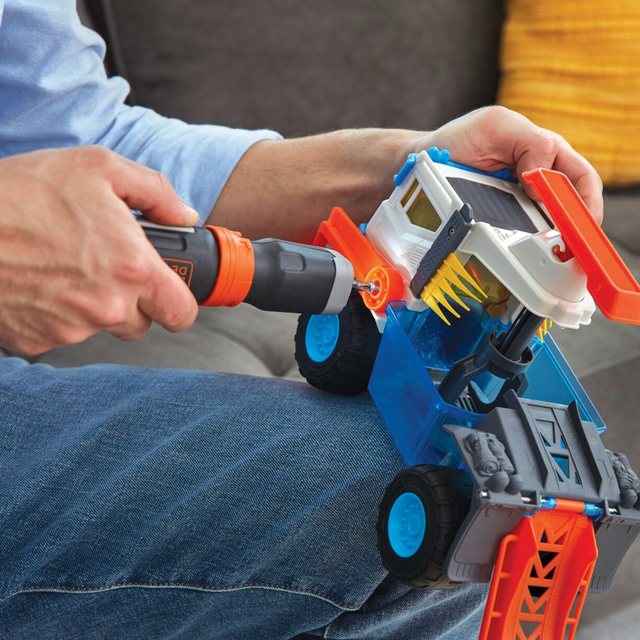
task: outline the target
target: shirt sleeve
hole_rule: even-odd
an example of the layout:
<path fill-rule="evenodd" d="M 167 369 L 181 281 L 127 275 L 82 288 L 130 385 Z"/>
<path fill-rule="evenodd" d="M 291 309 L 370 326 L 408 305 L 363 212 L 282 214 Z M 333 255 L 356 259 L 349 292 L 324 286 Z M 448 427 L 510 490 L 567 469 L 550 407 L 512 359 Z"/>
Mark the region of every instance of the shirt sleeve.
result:
<path fill-rule="evenodd" d="M 162 117 L 150 109 L 124 105 L 130 86 L 121 78 L 107 78 L 103 65 L 106 44 L 98 35 L 81 24 L 77 14 L 75 0 L 0 0 L 0 158 L 44 148 L 57 148 L 98 144 L 165 174 L 183 199 L 200 213 L 201 219 L 206 218 L 234 167 L 249 147 L 260 140 L 281 138 L 277 133 L 266 130 L 253 131 L 210 125 L 189 125 L 179 120 Z"/>

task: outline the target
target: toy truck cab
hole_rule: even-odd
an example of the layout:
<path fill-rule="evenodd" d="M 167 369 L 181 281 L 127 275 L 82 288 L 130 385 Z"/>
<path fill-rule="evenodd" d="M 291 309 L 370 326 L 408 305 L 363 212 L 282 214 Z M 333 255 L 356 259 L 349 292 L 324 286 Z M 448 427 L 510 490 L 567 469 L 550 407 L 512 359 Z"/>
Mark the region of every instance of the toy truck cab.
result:
<path fill-rule="evenodd" d="M 357 278 L 374 283 L 370 293 L 355 294 L 341 315 L 329 317 L 301 316 L 296 337 L 296 353 L 301 371 L 310 383 L 329 392 L 356 393 L 368 389 L 408 467 L 389 486 L 381 504 L 377 539 L 383 563 L 395 578 L 413 587 L 444 588 L 466 581 L 492 582 L 481 639 L 573 638 L 587 590 L 607 591 L 618 565 L 640 528 L 640 482 L 623 455 L 605 451 L 599 436 L 605 425 L 551 337 L 544 338 L 551 323 L 572 330 L 589 323 L 596 305 L 611 319 L 640 324 L 640 288 L 597 226 L 566 177 L 542 169 L 525 175 L 544 203 L 538 206 L 503 172 L 488 174 L 451 162 L 448 153 L 433 149 L 411 156 L 396 177 L 393 195 L 382 203 L 364 230 L 358 230 L 339 208 L 320 227 L 315 244 L 329 245 L 352 261 Z"/>
<path fill-rule="evenodd" d="M 558 260 L 553 247 L 564 247 L 560 233 L 554 229 L 546 212 L 527 197 L 520 185 L 509 177 L 509 171 L 486 173 L 474 171 L 450 161 L 448 152 L 433 148 L 426 152 L 412 155 L 395 179 L 396 188 L 390 198 L 382 203 L 367 226 L 367 236 L 372 244 L 401 274 L 405 283 L 402 299 L 410 310 L 420 311 L 430 307 L 435 313 L 445 315 L 446 305 L 435 287 L 425 292 L 425 287 L 434 274 L 432 265 L 444 254 L 454 254 L 458 263 L 464 263 L 470 276 L 481 286 L 479 293 L 472 284 L 471 293 L 484 294 L 494 317 L 501 317 L 506 325 L 521 303 L 537 315 L 550 319 L 559 326 L 575 328 L 590 322 L 595 306 L 586 286 L 586 275 L 575 262 Z"/>

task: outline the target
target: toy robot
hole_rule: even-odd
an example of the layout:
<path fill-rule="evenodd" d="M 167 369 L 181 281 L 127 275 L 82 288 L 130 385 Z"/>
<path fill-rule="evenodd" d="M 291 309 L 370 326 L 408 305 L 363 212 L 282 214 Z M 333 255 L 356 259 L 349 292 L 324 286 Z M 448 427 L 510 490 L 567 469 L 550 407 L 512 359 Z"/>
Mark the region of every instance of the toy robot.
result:
<path fill-rule="evenodd" d="M 587 591 L 607 592 L 618 566 L 640 529 L 640 482 L 623 454 L 607 452 L 600 439 L 604 423 L 547 331 L 552 324 L 573 330 L 589 323 L 597 306 L 610 320 L 640 324 L 640 288 L 564 174 L 541 168 L 522 176 L 536 191 L 542 204 L 531 201 L 508 171 L 485 173 L 450 161 L 449 152 L 434 149 L 411 156 L 395 179 L 395 191 L 359 230 L 339 208 L 320 227 L 314 244 L 330 247 L 352 261 L 357 279 L 373 283 L 370 290 L 353 295 L 341 314 L 330 316 L 301 315 L 296 336 L 296 355 L 301 372 L 313 386 L 335 393 L 356 394 L 368 389 L 408 466 L 389 486 L 381 502 L 378 524 L 378 545 L 384 567 L 400 582 L 417 588 L 447 588 L 463 582 L 492 582 L 481 631 L 480 640 L 573 639 Z"/>

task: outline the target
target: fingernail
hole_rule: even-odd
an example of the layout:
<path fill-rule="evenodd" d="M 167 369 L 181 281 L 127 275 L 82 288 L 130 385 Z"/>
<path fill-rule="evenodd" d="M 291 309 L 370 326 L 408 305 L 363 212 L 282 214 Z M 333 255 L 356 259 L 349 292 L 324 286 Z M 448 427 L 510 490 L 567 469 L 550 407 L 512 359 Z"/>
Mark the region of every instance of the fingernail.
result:
<path fill-rule="evenodd" d="M 200 217 L 197 211 L 188 205 L 185 204 L 185 207 L 188 212 L 193 220 L 193 224 L 197 223 L 199 221 Z"/>

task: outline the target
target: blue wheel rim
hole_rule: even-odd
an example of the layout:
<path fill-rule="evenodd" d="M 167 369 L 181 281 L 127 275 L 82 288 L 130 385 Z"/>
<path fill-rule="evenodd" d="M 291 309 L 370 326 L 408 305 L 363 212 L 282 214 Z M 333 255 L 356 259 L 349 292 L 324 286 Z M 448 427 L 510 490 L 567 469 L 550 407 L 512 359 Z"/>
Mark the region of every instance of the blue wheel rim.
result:
<path fill-rule="evenodd" d="M 312 315 L 307 324 L 305 339 L 305 345 L 308 356 L 313 361 L 318 363 L 326 360 L 333 352 L 338 342 L 340 325 L 338 315 Z"/>
<path fill-rule="evenodd" d="M 422 501 L 415 493 L 407 492 L 399 496 L 395 501 L 390 511 L 387 529 L 389 542 L 395 554 L 403 558 L 411 557 L 417 552 L 424 539 L 426 528 L 426 514 Z"/>

